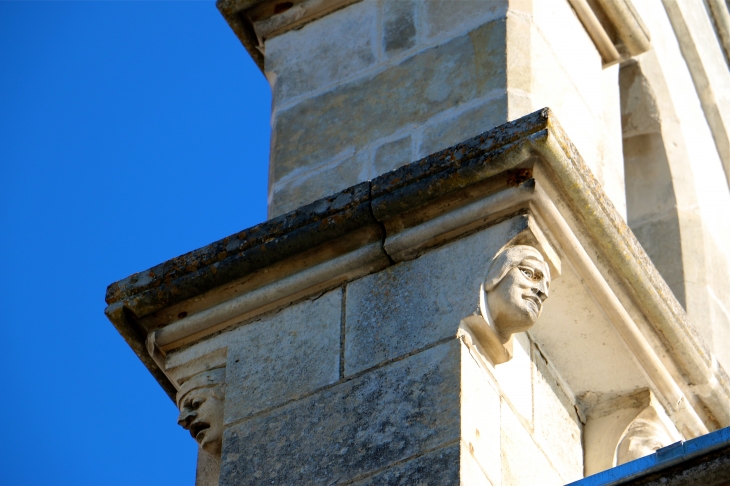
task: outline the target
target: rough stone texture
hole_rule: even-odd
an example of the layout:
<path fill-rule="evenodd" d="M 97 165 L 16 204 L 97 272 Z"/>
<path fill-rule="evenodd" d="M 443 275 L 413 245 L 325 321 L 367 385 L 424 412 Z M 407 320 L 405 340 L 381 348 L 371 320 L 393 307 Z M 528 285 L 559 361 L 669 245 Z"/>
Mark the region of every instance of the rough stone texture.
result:
<path fill-rule="evenodd" d="M 490 98 L 475 106 L 462 110 L 451 116 L 431 123 L 424 129 L 418 150 L 419 156 L 424 157 L 457 143 L 467 137 L 477 136 L 487 128 L 499 125 L 507 118 L 507 98 L 505 93 L 499 93 L 496 97 Z"/>
<path fill-rule="evenodd" d="M 431 486 L 437 486 L 453 484 L 460 484 L 460 447 L 458 443 L 431 452 L 390 468 L 360 481 L 350 483 L 354 486 L 410 486 L 414 485 Z"/>
<path fill-rule="evenodd" d="M 244 477 L 249 484 L 331 484 L 381 469 L 395 462 L 458 440 L 460 427 L 459 411 L 461 343 L 456 339 L 373 371 L 227 429 L 224 438 L 221 466 L 221 486 L 238 485 Z"/>
<path fill-rule="evenodd" d="M 438 113 L 486 94 L 505 85 L 505 20 L 495 20 L 465 35 L 414 56 L 378 74 L 338 86 L 334 90 L 306 100 L 286 110 L 277 111 L 274 122 L 275 139 L 272 149 L 272 182 L 276 182 L 298 168 L 318 165 L 347 150 L 358 150 L 376 140 L 390 135 L 405 125 L 422 123 Z M 480 39 L 479 43 L 474 42 L 475 37 Z"/>
<path fill-rule="evenodd" d="M 334 194 L 356 184 L 361 181 L 368 179 L 370 151 L 364 150 L 323 167 L 316 168 L 296 178 L 288 178 L 284 181 L 274 184 L 273 191 L 273 202 L 269 208 L 270 216 L 274 217 L 294 210 L 311 201 L 311 188 L 316 187 L 324 194 Z"/>
<path fill-rule="evenodd" d="M 416 44 L 416 4 L 414 0 L 401 0 L 394 2 L 383 2 L 383 46 L 386 53 L 392 53 L 408 49 L 412 47 Z"/>
<path fill-rule="evenodd" d="M 502 432 L 501 437 L 502 481 L 503 486 L 520 485 L 561 486 L 565 483 L 558 473 L 557 473 L 509 406 L 503 400 L 502 404 L 501 421 Z"/>
<path fill-rule="evenodd" d="M 411 162 L 415 157 L 412 156 L 411 143 L 411 136 L 407 136 L 397 140 L 385 143 L 376 149 L 375 154 L 374 164 L 375 174 L 381 174 L 386 173 Z"/>
<path fill-rule="evenodd" d="M 446 245 L 411 261 L 401 263 L 348 284 L 346 300 L 345 374 L 350 375 L 456 334 L 461 319 L 473 313 L 478 304 L 478 290 L 492 256 L 520 229 L 514 219 L 503 222 L 481 232 Z"/>
<path fill-rule="evenodd" d="M 226 341 L 234 341 L 229 345 L 225 410 L 225 423 L 233 422 L 336 382 L 339 378 L 342 291 L 338 289 L 313 300 L 307 300 L 231 332 Z"/>
<path fill-rule="evenodd" d="M 548 366 L 547 362 L 538 350 L 533 350 L 535 369 L 533 384 L 534 392 L 534 438 L 548 456 L 566 483 L 583 478 L 583 461 L 582 425 L 577 416 L 574 406 Z"/>
<path fill-rule="evenodd" d="M 373 32 L 377 30 L 377 3 L 372 1 L 364 1 L 327 16 L 298 30 L 290 31 L 285 35 L 277 36 L 266 42 L 265 70 L 271 83 L 275 106 L 280 106 L 293 97 L 299 96 L 335 83 L 375 64 L 376 58 Z"/>
<path fill-rule="evenodd" d="M 441 39 L 460 34 L 471 27 L 475 27 L 496 18 L 505 16 L 507 11 L 507 0 L 491 0 L 463 1 L 455 2 L 451 0 L 434 0 L 423 3 L 422 20 L 426 37 L 432 39 L 437 38 Z"/>

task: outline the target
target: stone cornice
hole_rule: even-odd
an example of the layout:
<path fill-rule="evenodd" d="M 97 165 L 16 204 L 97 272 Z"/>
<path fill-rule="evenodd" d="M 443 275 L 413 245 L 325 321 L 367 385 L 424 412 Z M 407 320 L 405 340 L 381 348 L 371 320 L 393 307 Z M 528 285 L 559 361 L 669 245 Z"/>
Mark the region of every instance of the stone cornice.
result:
<path fill-rule="evenodd" d="M 730 390 L 727 379 L 687 319 L 686 314 L 549 110 L 543 109 L 425 158 L 274 219 L 110 285 L 107 294 L 107 315 L 168 393 L 174 393 L 174 386 L 164 372 L 164 354 L 251 318 L 404 260 L 412 259 L 427 250 L 521 213 L 533 216 L 580 275 L 650 379 L 659 398 L 692 437 L 712 427 L 715 421 L 721 425 L 730 424 Z M 645 317 L 645 326 L 631 317 L 628 308 Z M 673 364 L 669 365 L 661 356 L 669 356 Z"/>

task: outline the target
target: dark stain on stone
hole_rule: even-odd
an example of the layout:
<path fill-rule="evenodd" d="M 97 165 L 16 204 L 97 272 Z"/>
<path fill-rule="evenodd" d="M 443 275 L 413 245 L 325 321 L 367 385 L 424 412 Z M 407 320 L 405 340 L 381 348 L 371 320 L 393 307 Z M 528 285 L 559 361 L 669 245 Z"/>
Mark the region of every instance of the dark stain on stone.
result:
<path fill-rule="evenodd" d="M 274 14 L 279 14 L 284 12 L 288 10 L 293 7 L 293 3 L 291 2 L 281 2 L 283 3 L 279 3 L 274 6 Z"/>

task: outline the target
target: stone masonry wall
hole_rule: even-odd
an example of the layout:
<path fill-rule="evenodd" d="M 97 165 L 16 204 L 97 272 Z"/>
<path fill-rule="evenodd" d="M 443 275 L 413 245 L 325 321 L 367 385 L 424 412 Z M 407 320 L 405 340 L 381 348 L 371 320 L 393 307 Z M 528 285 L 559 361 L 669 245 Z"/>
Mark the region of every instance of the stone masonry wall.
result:
<path fill-rule="evenodd" d="M 495 368 L 477 357 L 465 341 L 457 337 L 460 319 L 474 312 L 480 280 L 492 255 L 520 229 L 509 219 L 480 232 L 325 293 L 290 306 L 181 351 L 189 358 L 212 347 L 228 347 L 225 432 L 221 465 L 221 485 L 242 484 L 452 484 L 507 485 L 528 484 L 561 485 L 583 476 L 582 427 L 573 407 L 573 397 L 560 385 L 561 381 L 528 334 L 518 335 L 513 360 Z"/>
<path fill-rule="evenodd" d="M 554 111 L 620 211 L 625 209 L 617 68 L 603 69 L 598 53 L 567 1 L 494 0 L 476 1 L 389 1 L 364 0 L 303 27 L 266 41 L 266 73 L 273 90 L 271 161 L 270 166 L 269 217 L 276 216 L 313 200 L 388 171 L 547 105 Z"/>

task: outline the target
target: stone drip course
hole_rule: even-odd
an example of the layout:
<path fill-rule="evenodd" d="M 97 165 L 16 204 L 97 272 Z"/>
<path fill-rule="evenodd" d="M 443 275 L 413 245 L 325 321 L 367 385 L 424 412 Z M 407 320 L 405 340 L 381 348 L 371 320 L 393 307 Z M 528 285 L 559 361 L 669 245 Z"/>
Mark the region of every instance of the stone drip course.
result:
<path fill-rule="evenodd" d="M 122 302 L 138 319 L 170 305 L 178 303 L 253 272 L 367 226 L 377 226 L 394 216 L 427 203 L 450 192 L 461 189 L 505 170 L 503 164 L 495 164 L 491 161 L 511 144 L 547 127 L 552 113 L 546 108 L 486 132 L 478 136 L 368 181 L 361 183 L 282 215 L 113 283 L 107 287 L 106 300 L 108 305 Z"/>

